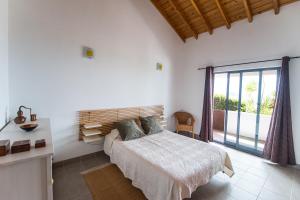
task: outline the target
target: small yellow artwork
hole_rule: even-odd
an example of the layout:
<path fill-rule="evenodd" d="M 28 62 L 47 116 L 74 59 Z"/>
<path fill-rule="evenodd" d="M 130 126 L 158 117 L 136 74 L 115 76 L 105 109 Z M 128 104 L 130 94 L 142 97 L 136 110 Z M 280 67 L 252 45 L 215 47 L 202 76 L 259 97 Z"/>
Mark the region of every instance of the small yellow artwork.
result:
<path fill-rule="evenodd" d="M 87 58 L 92 59 L 94 58 L 94 50 L 91 48 L 87 47 L 83 47 L 83 56 Z"/>
<path fill-rule="evenodd" d="M 87 49 L 86 54 L 87 57 L 89 58 L 93 58 L 94 56 L 94 51 L 91 49 Z"/>
<path fill-rule="evenodd" d="M 158 71 L 162 71 L 163 69 L 163 65 L 161 63 L 157 63 L 156 66 L 156 70 Z"/>

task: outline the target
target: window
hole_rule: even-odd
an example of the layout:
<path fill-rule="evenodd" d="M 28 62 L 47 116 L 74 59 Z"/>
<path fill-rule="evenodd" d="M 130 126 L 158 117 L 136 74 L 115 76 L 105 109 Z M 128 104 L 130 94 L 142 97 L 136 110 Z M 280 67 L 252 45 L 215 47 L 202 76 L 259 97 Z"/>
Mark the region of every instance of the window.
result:
<path fill-rule="evenodd" d="M 271 69 L 260 69 L 239 71 L 220 73 L 215 73 L 214 82 L 214 120 L 213 124 L 214 132 L 214 140 L 239 149 L 258 154 L 262 152 L 268 132 L 272 113 L 274 107 L 278 73 L 280 68 L 273 68 Z"/>

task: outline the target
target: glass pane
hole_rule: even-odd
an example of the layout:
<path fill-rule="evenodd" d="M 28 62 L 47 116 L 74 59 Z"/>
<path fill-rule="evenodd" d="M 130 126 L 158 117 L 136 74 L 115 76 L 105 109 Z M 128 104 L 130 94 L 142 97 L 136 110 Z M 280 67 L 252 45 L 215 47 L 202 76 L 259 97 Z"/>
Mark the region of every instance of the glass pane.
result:
<path fill-rule="evenodd" d="M 237 133 L 238 112 L 239 93 L 240 81 L 240 74 L 238 73 L 231 73 L 229 78 L 230 78 L 228 102 L 227 124 L 227 130 L 226 141 L 233 142 L 231 143 L 236 143 Z"/>
<path fill-rule="evenodd" d="M 242 83 L 241 108 L 240 118 L 239 139 L 239 144 L 245 146 L 253 148 L 255 147 L 256 131 L 257 110 L 259 83 L 259 72 L 245 72 L 244 74 L 243 72 Z"/>
<path fill-rule="evenodd" d="M 260 115 L 260 121 L 258 137 L 258 150 L 263 150 L 265 142 L 267 136 L 272 114 L 274 108 L 276 91 L 277 75 L 277 70 L 267 70 L 269 71 L 264 71 L 262 75 L 262 85 L 261 94 Z"/>
<path fill-rule="evenodd" d="M 214 137 L 213 135 L 214 140 L 220 142 L 224 143 L 224 124 L 226 105 L 226 101 L 227 81 L 227 73 L 224 73 L 220 74 L 215 74 L 214 81 L 214 103 L 213 122 L 213 131 Z"/>

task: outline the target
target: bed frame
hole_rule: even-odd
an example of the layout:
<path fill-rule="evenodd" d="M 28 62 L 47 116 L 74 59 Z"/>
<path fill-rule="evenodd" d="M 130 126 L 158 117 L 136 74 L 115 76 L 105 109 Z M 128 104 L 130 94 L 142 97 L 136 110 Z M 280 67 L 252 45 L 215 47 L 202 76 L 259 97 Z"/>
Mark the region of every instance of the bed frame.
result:
<path fill-rule="evenodd" d="M 134 107 L 124 108 L 105 109 L 93 110 L 87 110 L 79 111 L 79 141 L 83 140 L 82 136 L 83 136 L 81 131 L 83 127 L 84 124 L 89 123 L 98 123 L 102 124 L 102 127 L 98 128 L 102 131 L 102 135 L 106 135 L 110 133 L 113 128 L 114 130 L 114 122 L 123 121 L 121 120 L 130 119 L 136 119 L 140 117 L 153 116 L 157 116 L 160 122 L 163 127 L 166 127 L 166 123 L 164 115 L 164 106 L 162 105 L 155 105 L 153 106 Z"/>

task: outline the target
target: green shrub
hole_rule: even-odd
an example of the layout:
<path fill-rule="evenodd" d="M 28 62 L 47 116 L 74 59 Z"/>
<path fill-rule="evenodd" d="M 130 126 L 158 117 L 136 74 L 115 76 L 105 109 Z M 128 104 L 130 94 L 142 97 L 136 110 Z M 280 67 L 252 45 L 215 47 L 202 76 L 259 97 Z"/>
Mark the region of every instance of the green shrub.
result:
<path fill-rule="evenodd" d="M 215 95 L 214 98 L 214 109 L 221 110 L 226 110 L 226 97 L 222 95 Z M 228 110 L 233 111 L 237 111 L 238 109 L 238 105 L 239 101 L 236 99 L 228 99 Z M 243 102 L 242 101 L 241 107 L 241 111 L 244 112 L 246 111 L 246 104 Z"/>
<path fill-rule="evenodd" d="M 261 105 L 261 108 L 260 113 L 266 115 L 272 115 L 273 110 L 275 105 L 275 93 L 274 96 L 268 97 L 265 98 Z"/>
<path fill-rule="evenodd" d="M 273 97 L 266 97 L 262 103 L 261 106 L 260 114 L 269 115 L 271 115 L 274 107 L 275 101 L 275 97 L 271 96 Z M 214 109 L 219 110 L 226 110 L 226 97 L 223 95 L 215 95 L 214 98 Z M 253 101 L 250 100 L 246 102 L 242 102 L 241 107 L 241 112 L 256 113 L 257 111 Z M 228 102 L 228 110 L 233 111 L 238 111 L 238 102 L 240 102 L 236 99 L 229 99 Z"/>

